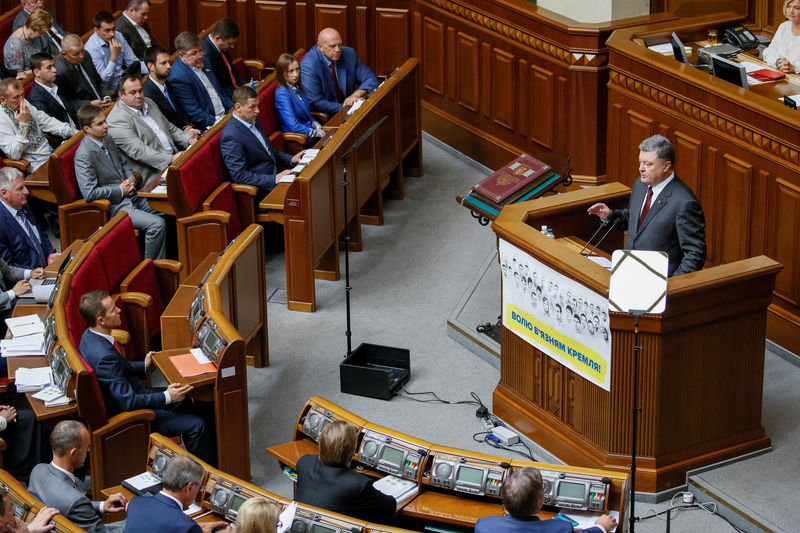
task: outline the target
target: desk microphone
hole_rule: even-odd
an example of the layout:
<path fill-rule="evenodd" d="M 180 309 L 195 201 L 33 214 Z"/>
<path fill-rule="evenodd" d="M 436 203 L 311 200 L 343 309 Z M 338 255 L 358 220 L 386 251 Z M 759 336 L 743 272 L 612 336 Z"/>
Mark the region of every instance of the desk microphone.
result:
<path fill-rule="evenodd" d="M 580 253 L 582 256 L 584 251 L 587 248 L 597 235 L 602 229 L 610 224 L 612 228 L 615 227 L 618 220 L 623 215 L 618 211 L 612 211 L 610 215 L 603 221 L 581 250 Z M 605 235 L 600 239 L 602 241 Z M 591 252 L 587 255 L 591 255 Z M 595 249 L 593 247 L 592 251 Z"/>
<path fill-rule="evenodd" d="M 594 251 L 604 240 L 612 230 L 616 228 L 618 224 L 625 216 L 619 211 L 614 211 L 605 221 L 608 225 L 608 229 L 591 249 L 587 255 L 587 257 L 592 255 Z"/>

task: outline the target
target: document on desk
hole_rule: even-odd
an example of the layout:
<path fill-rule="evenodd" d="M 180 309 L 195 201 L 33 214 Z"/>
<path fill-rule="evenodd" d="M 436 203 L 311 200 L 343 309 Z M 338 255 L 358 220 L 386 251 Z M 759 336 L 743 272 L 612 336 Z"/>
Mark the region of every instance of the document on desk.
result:
<path fill-rule="evenodd" d="M 277 533 L 284 533 L 290 530 L 293 523 L 296 512 L 297 506 L 296 502 L 293 501 L 280 513 L 277 528 Z"/>
<path fill-rule="evenodd" d="M 311 161 L 316 157 L 320 150 L 318 149 L 307 149 L 303 154 L 299 162 L 299 163 L 303 164 L 307 164 Z"/>
<path fill-rule="evenodd" d="M 155 187 L 150 191 L 150 194 L 159 194 L 166 195 L 167 193 L 167 186 L 165 185 L 159 185 Z"/>
<path fill-rule="evenodd" d="M 208 360 L 201 352 L 201 356 L 206 362 L 202 362 L 194 353 L 197 349 L 191 350 L 193 351 L 168 357 L 182 377 L 189 377 L 207 373 L 212 373 L 216 372 L 216 365 Z"/>
<path fill-rule="evenodd" d="M 800 106 L 800 94 L 797 94 L 793 95 L 787 95 L 786 97 L 791 99 L 795 101 L 798 106 Z M 783 102 L 783 97 L 782 97 L 777 99 L 781 102 Z"/>
<path fill-rule="evenodd" d="M 648 49 L 655 52 L 660 54 L 669 56 L 673 55 L 673 49 L 671 43 L 665 43 L 663 44 L 649 46 Z M 685 50 L 688 55 L 692 53 L 692 47 L 684 46 Z"/>
<path fill-rule="evenodd" d="M 12 317 L 5 319 L 5 321 L 9 329 L 15 337 L 19 337 L 39 333 L 44 333 L 44 324 L 37 314 L 33 314 L 17 317 Z"/>
<path fill-rule="evenodd" d="M 15 373 L 15 384 L 17 392 L 34 392 L 39 391 L 52 384 L 51 375 L 51 368 L 48 366 L 39 368 L 18 368 Z"/>
<path fill-rule="evenodd" d="M 578 525 L 573 527 L 578 530 L 583 529 L 593 526 L 600 515 L 594 512 L 582 511 L 573 511 L 565 509 L 562 514 L 568 518 L 578 523 Z M 619 521 L 619 512 L 617 511 L 611 510 L 606 513 Z M 615 529 L 611 531 L 616 531 L 616 527 Z"/>
<path fill-rule="evenodd" d="M 392 496 L 397 502 L 401 502 L 418 493 L 419 489 L 419 485 L 413 481 L 389 475 L 375 482 L 373 487 L 384 494 Z"/>
<path fill-rule="evenodd" d="M 356 110 L 358 110 L 363 103 L 365 101 L 362 99 L 360 99 L 355 101 L 355 102 L 347 112 L 348 116 L 352 115 Z"/>
<path fill-rule="evenodd" d="M 278 182 L 281 183 L 291 183 L 295 180 L 296 176 L 295 174 L 289 174 L 280 178 Z"/>
<path fill-rule="evenodd" d="M 31 335 L 0 340 L 0 351 L 3 357 L 27 356 L 38 355 L 46 355 L 44 352 L 44 338 L 43 334 L 33 334 Z"/>

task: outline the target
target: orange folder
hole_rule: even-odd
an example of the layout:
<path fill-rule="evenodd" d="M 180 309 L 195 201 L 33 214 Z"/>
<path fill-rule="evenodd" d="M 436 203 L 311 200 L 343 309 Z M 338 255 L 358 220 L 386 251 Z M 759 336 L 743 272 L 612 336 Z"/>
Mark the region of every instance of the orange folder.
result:
<path fill-rule="evenodd" d="M 182 377 L 188 377 L 206 373 L 211 373 L 216 372 L 216 365 L 212 362 L 200 364 L 192 354 L 187 352 L 187 353 L 171 356 L 169 358 Z"/>

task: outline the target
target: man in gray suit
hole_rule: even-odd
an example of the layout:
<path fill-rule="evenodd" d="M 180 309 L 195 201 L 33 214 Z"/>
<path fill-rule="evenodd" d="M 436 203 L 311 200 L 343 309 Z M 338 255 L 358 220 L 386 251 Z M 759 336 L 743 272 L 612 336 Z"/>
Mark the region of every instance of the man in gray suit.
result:
<path fill-rule="evenodd" d="M 121 78 L 119 100 L 108 116 L 108 124 L 109 132 L 124 155 L 130 167 L 141 174 L 145 182 L 155 175 L 160 174 L 173 161 L 178 158 L 189 145 L 194 143 L 198 132 L 194 130 L 194 135 L 188 134 L 167 120 L 153 101 L 144 97 L 141 82 L 137 75 L 125 75 Z"/>
<path fill-rule="evenodd" d="M 128 213 L 135 228 L 145 232 L 145 258 L 158 259 L 165 257 L 165 236 L 166 224 L 163 218 L 149 206 L 147 200 L 137 195 L 136 182 L 133 172 L 123 160 L 112 137 L 108 133 L 105 115 L 100 107 L 89 105 L 80 108 L 77 115 L 79 125 L 86 134 L 76 152 L 74 162 L 77 182 L 85 200 L 108 199 L 111 203 L 111 214 L 114 215 L 121 210 Z"/>
<path fill-rule="evenodd" d="M 86 458 L 90 443 L 90 434 L 83 423 L 73 420 L 65 420 L 58 423 L 51 433 L 50 442 L 53 453 L 53 461 L 48 464 L 42 463 L 33 468 L 28 489 L 46 505 L 57 509 L 64 516 L 81 528 L 90 533 L 99 533 L 124 531 L 124 522 L 105 524 L 101 523 L 103 513 L 125 511 L 126 499 L 122 493 L 114 494 L 104 501 L 91 501 L 79 488 L 73 474 L 74 470 L 83 466 Z"/>
<path fill-rule="evenodd" d="M 705 220 L 701 205 L 689 187 L 674 174 L 675 152 L 669 140 L 660 135 L 654 135 L 640 143 L 639 165 L 640 179 L 634 183 L 628 208 L 612 211 L 606 204 L 598 203 L 591 206 L 587 212 L 613 224 L 619 229 L 628 230 L 624 248 L 631 250 L 649 250 L 666 252 L 668 256 L 668 276 L 675 276 L 701 270 L 706 259 Z"/>

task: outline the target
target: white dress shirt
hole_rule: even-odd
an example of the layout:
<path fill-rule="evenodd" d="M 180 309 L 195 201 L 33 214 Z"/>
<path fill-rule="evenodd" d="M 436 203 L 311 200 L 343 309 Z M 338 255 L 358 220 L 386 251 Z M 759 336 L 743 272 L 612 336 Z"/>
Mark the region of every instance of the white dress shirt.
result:
<path fill-rule="evenodd" d="M 215 120 L 220 120 L 225 114 L 224 106 L 215 88 L 205 73 L 202 68 L 190 67 L 195 73 L 203 84 L 211 99 L 215 115 Z"/>
<path fill-rule="evenodd" d="M 765 50 L 763 54 L 763 60 L 772 66 L 776 66 L 779 59 L 784 58 L 789 60 L 796 72 L 800 73 L 800 36 L 795 37 L 792 33 L 792 23 L 788 20 L 780 24 L 769 46 Z"/>
<path fill-rule="evenodd" d="M 127 19 L 136 30 L 148 48 L 152 45 L 152 42 L 150 36 L 146 30 L 142 26 L 135 22 L 131 19 L 123 12 L 123 16 Z"/>
<path fill-rule="evenodd" d="M 175 153 L 176 151 L 175 147 L 168 135 L 149 114 L 147 101 L 142 102 L 144 103 L 141 111 L 126 105 L 121 100 L 116 105 L 121 105 L 127 108 L 136 116 L 142 119 L 153 131 L 159 140 L 164 150 L 171 154 Z"/>
<path fill-rule="evenodd" d="M 41 83 L 37 80 L 34 82 L 49 93 L 65 111 L 67 110 L 66 106 L 58 94 L 58 87 L 55 85 L 49 87 Z M 68 122 L 72 128 L 76 126 L 72 119 L 67 111 Z"/>

